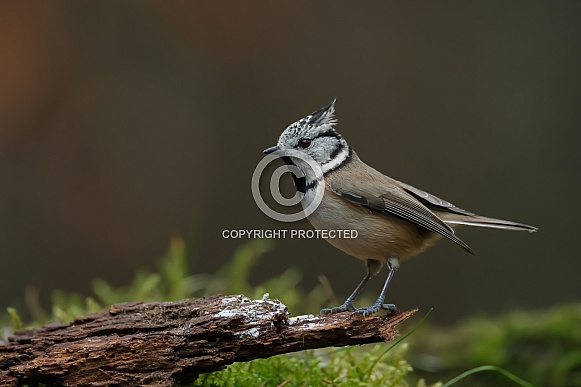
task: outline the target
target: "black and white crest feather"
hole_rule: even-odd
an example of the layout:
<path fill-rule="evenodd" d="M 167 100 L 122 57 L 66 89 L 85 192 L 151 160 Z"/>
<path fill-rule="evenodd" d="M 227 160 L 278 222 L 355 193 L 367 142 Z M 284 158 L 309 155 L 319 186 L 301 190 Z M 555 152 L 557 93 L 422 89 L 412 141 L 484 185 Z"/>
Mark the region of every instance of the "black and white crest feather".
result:
<path fill-rule="evenodd" d="M 324 125 L 328 125 L 333 127 L 336 123 L 336 120 L 334 116 L 334 105 L 337 99 L 335 99 L 319 110 L 306 117 L 308 120 L 308 124 Z"/>

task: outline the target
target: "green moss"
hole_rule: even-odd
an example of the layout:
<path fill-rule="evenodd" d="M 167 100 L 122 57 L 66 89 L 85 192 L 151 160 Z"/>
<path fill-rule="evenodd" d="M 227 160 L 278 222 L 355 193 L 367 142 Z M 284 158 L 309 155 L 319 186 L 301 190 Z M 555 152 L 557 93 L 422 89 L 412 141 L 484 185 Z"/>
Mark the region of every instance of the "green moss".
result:
<path fill-rule="evenodd" d="M 286 386 L 290 387 L 297 386 L 327 387 L 334 386 L 409 386 L 405 378 L 412 368 L 404 357 L 407 350 L 406 343 L 394 349 L 384 356 L 385 352 L 388 346 L 384 344 L 359 346 L 337 349 L 311 350 L 293 354 L 277 356 L 245 363 L 235 363 L 224 370 L 203 375 L 192 385 L 197 386 Z M 413 385 L 420 387 L 426 385 L 421 381 Z"/>
<path fill-rule="evenodd" d="M 21 319 L 18 313 L 15 308 L 13 308 L 9 307 L 8 309 L 7 307 L 7 312 L 11 318 L 12 320 L 13 328 L 16 330 L 22 329 L 22 324 Z"/>
<path fill-rule="evenodd" d="M 428 359 L 439 364 L 435 377 L 441 380 L 444 375 L 450 377 L 471 368 L 486 364 L 500 367 L 524 378 L 535 385 L 544 386 L 568 386 L 581 385 L 581 304 L 556 307 L 542 311 L 516 311 L 497 318 L 474 317 L 451 328 L 428 327 L 412 337 L 413 347 L 422 356 L 415 356 L 414 364 L 421 369 L 429 369 L 423 363 L 423 359 Z M 471 376 L 471 383 L 476 386 L 489 385 L 495 380 L 500 380 L 498 375 L 493 376 L 484 374 Z M 430 379 L 428 372 L 418 373 Z"/>

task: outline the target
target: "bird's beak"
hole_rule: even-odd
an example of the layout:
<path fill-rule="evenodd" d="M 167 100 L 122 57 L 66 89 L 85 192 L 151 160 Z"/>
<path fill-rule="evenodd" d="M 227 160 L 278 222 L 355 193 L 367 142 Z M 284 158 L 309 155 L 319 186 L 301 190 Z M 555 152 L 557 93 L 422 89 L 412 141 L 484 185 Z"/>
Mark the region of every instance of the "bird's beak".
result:
<path fill-rule="evenodd" d="M 281 148 L 277 146 L 273 146 L 273 147 L 268 148 L 263 151 L 263 153 L 268 154 L 272 153 L 276 151 L 279 151 L 280 149 Z"/>

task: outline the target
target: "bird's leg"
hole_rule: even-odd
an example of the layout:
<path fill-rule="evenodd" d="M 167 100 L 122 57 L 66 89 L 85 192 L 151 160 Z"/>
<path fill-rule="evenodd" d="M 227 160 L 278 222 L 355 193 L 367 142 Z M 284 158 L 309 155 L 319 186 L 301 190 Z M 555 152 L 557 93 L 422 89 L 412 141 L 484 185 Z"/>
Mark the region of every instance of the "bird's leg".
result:
<path fill-rule="evenodd" d="M 326 314 L 332 314 L 347 311 L 354 311 L 355 309 L 353 305 L 354 300 L 358 295 L 363 287 L 368 281 L 371 278 L 372 274 L 368 269 L 367 273 L 363 279 L 343 304 L 337 307 L 321 309 L 320 313 L 321 315 Z"/>
<path fill-rule="evenodd" d="M 360 314 L 364 316 L 375 313 L 381 309 L 385 309 L 393 313 L 398 311 L 397 307 L 393 304 L 384 304 L 387 289 L 392 279 L 394 274 L 399 267 L 399 258 L 394 257 L 390 257 L 387 262 L 387 264 L 389 271 L 386 281 L 379 296 L 376 301 L 372 306 L 364 308 L 359 308 L 355 310 L 355 313 Z"/>

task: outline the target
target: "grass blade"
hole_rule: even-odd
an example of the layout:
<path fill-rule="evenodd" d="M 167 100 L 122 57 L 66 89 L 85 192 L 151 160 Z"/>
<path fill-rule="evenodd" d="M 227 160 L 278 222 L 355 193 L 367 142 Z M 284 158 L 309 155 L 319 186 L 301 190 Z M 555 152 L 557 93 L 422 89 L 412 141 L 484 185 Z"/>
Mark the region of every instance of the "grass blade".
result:
<path fill-rule="evenodd" d="M 499 373 L 519 385 L 525 387 L 535 387 L 530 383 L 529 383 L 508 371 L 500 367 L 489 365 L 483 365 L 485 366 L 480 366 L 467 371 L 461 374 L 447 382 L 441 387 L 447 387 L 451 386 L 457 382 L 475 373 L 486 371 L 494 371 Z"/>

